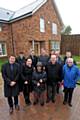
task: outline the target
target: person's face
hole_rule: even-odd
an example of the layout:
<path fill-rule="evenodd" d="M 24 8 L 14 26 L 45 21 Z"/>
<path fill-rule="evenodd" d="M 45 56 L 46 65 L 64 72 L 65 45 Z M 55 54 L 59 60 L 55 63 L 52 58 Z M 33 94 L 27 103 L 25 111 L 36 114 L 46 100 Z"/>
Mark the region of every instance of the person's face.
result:
<path fill-rule="evenodd" d="M 51 51 L 51 55 L 54 55 L 56 53 L 53 51 Z"/>
<path fill-rule="evenodd" d="M 66 52 L 66 54 L 67 58 L 71 57 L 71 52 Z"/>
<path fill-rule="evenodd" d="M 67 59 L 67 63 L 70 68 L 73 64 L 73 59 L 69 59 L 71 58 Z"/>
<path fill-rule="evenodd" d="M 41 66 L 37 66 L 37 71 L 40 72 L 41 72 L 42 68 Z"/>
<path fill-rule="evenodd" d="M 54 64 L 55 64 L 57 60 L 56 55 L 51 55 L 51 59 L 50 59 L 53 65 Z"/>
<path fill-rule="evenodd" d="M 31 55 L 34 55 L 34 51 L 31 51 Z"/>
<path fill-rule="evenodd" d="M 19 56 L 21 57 L 19 58 L 23 58 L 24 54 L 20 54 Z"/>
<path fill-rule="evenodd" d="M 41 49 L 41 55 L 46 55 L 46 51 L 43 49 Z"/>
<path fill-rule="evenodd" d="M 32 61 L 33 60 L 29 59 L 26 61 L 26 65 L 31 67 L 32 63 Z"/>
<path fill-rule="evenodd" d="M 55 51 L 56 58 L 57 57 L 61 56 L 60 55 L 60 52 L 59 51 Z"/>
<path fill-rule="evenodd" d="M 14 56 L 10 56 L 9 61 L 10 65 L 11 64 L 15 63 L 15 57 Z"/>

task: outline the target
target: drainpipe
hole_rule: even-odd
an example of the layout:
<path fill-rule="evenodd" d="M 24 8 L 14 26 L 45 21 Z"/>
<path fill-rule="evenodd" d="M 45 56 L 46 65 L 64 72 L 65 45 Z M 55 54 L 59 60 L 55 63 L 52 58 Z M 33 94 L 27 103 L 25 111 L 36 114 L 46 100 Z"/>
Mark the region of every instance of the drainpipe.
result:
<path fill-rule="evenodd" d="M 11 26 L 11 31 L 12 43 L 12 52 L 15 56 L 15 52 L 14 43 L 13 34 L 12 23 Z"/>
<path fill-rule="evenodd" d="M 34 40 L 32 40 L 32 48 L 34 51 Z"/>

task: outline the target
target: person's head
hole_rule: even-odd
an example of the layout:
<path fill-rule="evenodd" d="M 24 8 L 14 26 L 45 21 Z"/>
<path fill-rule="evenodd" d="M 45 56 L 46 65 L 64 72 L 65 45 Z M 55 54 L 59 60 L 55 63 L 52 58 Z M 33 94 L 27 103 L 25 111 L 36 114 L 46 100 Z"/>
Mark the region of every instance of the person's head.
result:
<path fill-rule="evenodd" d="M 69 58 L 72 56 L 71 51 L 66 51 L 66 57 Z"/>
<path fill-rule="evenodd" d="M 50 52 L 50 55 L 54 55 L 55 53 L 54 49 L 53 51 L 52 49 Z"/>
<path fill-rule="evenodd" d="M 74 58 L 67 58 L 67 61 L 66 62 L 69 67 L 70 67 L 74 64 L 73 59 Z"/>
<path fill-rule="evenodd" d="M 56 55 L 51 55 L 51 56 L 50 60 L 52 64 L 55 64 L 57 60 Z"/>
<path fill-rule="evenodd" d="M 41 50 L 41 55 L 45 56 L 46 55 L 46 51 L 43 47 Z"/>
<path fill-rule="evenodd" d="M 57 57 L 61 56 L 60 55 L 60 51 L 59 50 L 55 51 L 56 58 Z"/>
<path fill-rule="evenodd" d="M 31 58 L 27 58 L 26 61 L 26 65 L 30 67 L 32 66 L 32 59 Z"/>
<path fill-rule="evenodd" d="M 13 55 L 12 54 L 9 58 L 9 62 L 10 64 L 14 64 L 15 62 L 15 56 Z"/>
<path fill-rule="evenodd" d="M 30 55 L 34 56 L 32 55 L 34 55 L 34 50 L 32 48 L 30 51 Z"/>
<path fill-rule="evenodd" d="M 19 55 L 20 58 L 23 58 L 24 57 L 24 53 L 22 52 L 20 52 Z"/>
<path fill-rule="evenodd" d="M 38 72 L 41 72 L 43 68 L 43 66 L 41 62 L 37 62 L 37 66 L 36 64 L 37 67 L 36 68 Z"/>

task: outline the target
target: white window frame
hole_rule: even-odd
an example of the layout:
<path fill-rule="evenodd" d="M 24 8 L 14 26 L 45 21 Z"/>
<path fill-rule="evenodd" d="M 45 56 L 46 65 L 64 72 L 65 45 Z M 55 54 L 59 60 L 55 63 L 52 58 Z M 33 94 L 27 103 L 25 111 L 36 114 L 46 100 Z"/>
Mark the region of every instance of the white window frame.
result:
<path fill-rule="evenodd" d="M 45 32 L 45 22 L 43 18 L 40 18 L 40 32 Z"/>
<path fill-rule="evenodd" d="M 0 33 L 2 30 L 2 24 L 0 22 Z"/>
<path fill-rule="evenodd" d="M 52 34 L 53 34 L 57 35 L 58 31 L 57 30 L 57 24 L 56 23 L 52 23 Z"/>
<path fill-rule="evenodd" d="M 60 50 L 60 42 L 58 41 L 51 41 L 51 49 L 56 50 Z"/>
<path fill-rule="evenodd" d="M 7 56 L 7 50 L 6 43 L 2 42 L 0 42 L 0 57 L 4 57 Z M 5 48 L 5 54 L 3 54 L 2 48 L 2 44 L 4 44 Z"/>

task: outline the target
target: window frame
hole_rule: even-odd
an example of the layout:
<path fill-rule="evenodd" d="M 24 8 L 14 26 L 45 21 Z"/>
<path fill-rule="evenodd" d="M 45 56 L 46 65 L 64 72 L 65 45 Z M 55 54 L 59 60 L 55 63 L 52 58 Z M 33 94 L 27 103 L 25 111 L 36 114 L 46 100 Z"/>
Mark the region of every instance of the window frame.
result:
<path fill-rule="evenodd" d="M 45 22 L 44 18 L 41 17 L 40 20 L 40 32 L 44 33 L 45 31 Z"/>
<path fill-rule="evenodd" d="M 57 24 L 53 22 L 52 25 L 52 34 L 57 35 L 58 33 L 58 31 Z"/>
<path fill-rule="evenodd" d="M 5 42 L 0 42 L 0 47 L 2 47 L 2 44 L 4 44 L 5 48 L 5 54 L 3 54 L 3 50 L 1 50 L 2 52 L 2 54 L 0 54 L 0 57 L 6 57 L 7 55 L 7 47 Z M 2 49 L 3 48 L 1 48 L 1 49 Z"/>

